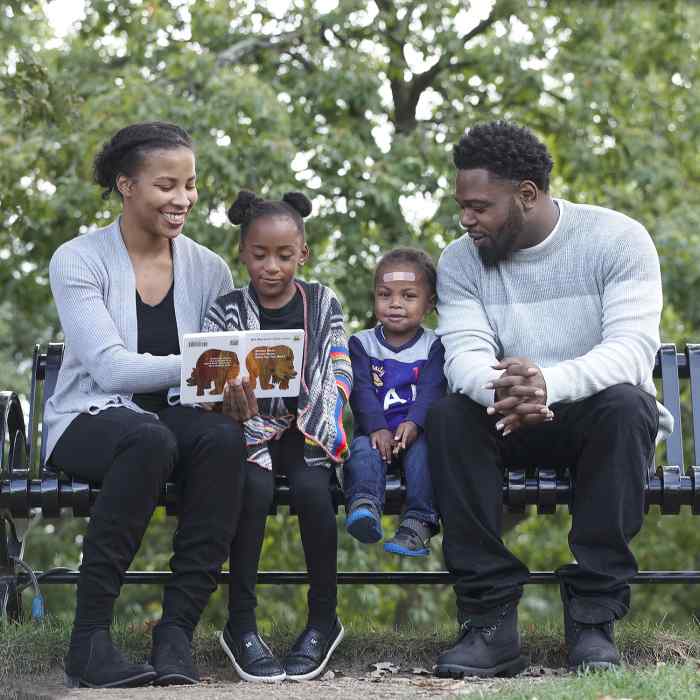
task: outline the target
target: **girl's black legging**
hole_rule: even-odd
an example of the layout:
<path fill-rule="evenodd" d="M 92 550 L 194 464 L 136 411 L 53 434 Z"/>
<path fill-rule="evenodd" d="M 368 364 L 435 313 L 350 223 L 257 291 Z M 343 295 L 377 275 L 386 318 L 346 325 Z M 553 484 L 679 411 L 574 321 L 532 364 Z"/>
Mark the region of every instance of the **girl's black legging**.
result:
<path fill-rule="evenodd" d="M 59 440 L 51 456 L 51 463 L 70 475 L 101 485 L 83 544 L 83 555 L 78 584 L 74 635 L 109 626 L 124 574 L 136 553 L 165 482 L 171 478 L 178 484 L 178 523 L 173 542 L 173 555 L 170 563 L 173 575 L 164 588 L 162 624 L 175 624 L 184 629 L 190 637 L 211 594 L 216 589 L 216 575 L 226 557 L 238 523 L 244 480 L 245 446 L 240 425 L 222 414 L 187 406 L 170 406 L 155 415 L 138 413 L 123 407 L 109 408 L 95 415 L 82 414 L 73 421 Z"/>
<path fill-rule="evenodd" d="M 256 629 L 255 607 L 257 602 L 255 592 L 257 572 L 266 523 L 274 495 L 274 473 L 286 474 L 289 481 L 291 502 L 298 515 L 302 543 L 310 579 L 308 596 L 309 624 L 323 631 L 330 629 L 335 619 L 337 599 L 336 589 L 337 567 L 337 539 L 336 520 L 330 490 L 333 474 L 332 468 L 317 466 L 307 466 L 304 460 L 304 436 L 297 428 L 291 428 L 285 432 L 280 440 L 272 441 L 269 445 L 274 471 L 266 470 L 252 463 L 246 463 L 246 478 L 240 522 L 230 550 L 229 628 L 235 636 Z"/>

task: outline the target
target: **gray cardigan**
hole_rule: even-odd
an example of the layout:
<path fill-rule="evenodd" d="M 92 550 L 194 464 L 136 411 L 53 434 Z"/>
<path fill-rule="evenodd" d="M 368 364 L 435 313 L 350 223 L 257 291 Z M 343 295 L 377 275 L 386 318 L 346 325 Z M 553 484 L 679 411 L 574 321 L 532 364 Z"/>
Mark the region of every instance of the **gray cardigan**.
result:
<path fill-rule="evenodd" d="M 52 256 L 49 267 L 50 283 L 65 338 L 64 354 L 54 394 L 47 403 L 44 418 L 44 435 L 47 459 L 64 431 L 79 413 L 95 414 L 108 407 L 124 406 L 138 412 L 144 412 L 132 400 L 132 394 L 170 389 L 169 400 L 179 393 L 180 375 L 180 355 L 158 356 L 137 353 L 136 287 L 133 267 L 122 238 L 118 219 L 109 226 L 79 236 L 61 245 Z M 234 288 L 229 268 L 220 256 L 180 234 L 172 242 L 175 314 L 180 339 L 184 333 L 199 332 L 208 309 L 217 298 Z"/>

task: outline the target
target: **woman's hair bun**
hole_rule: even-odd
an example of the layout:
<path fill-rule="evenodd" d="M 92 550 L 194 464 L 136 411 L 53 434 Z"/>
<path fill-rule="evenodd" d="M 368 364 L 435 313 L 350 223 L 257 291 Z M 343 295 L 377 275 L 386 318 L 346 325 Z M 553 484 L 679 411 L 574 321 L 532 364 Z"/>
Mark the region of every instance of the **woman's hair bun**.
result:
<path fill-rule="evenodd" d="M 248 190 L 241 190 L 226 214 L 233 225 L 241 225 L 248 217 L 253 206 L 260 200 L 255 193 Z"/>
<path fill-rule="evenodd" d="M 312 210 L 312 205 L 310 200 L 302 192 L 286 192 L 281 200 L 286 203 L 299 213 L 302 218 L 308 217 Z"/>

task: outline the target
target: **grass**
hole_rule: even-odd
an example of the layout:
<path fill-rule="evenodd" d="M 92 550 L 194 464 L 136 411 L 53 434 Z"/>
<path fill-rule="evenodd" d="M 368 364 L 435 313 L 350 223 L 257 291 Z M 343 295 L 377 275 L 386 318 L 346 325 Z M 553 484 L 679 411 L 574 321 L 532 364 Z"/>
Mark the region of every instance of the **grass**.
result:
<path fill-rule="evenodd" d="M 575 700 L 609 698 L 666 698 L 671 699 L 700 697 L 700 627 L 696 622 L 680 629 L 658 623 L 619 623 L 616 629 L 616 636 L 627 667 L 619 671 L 591 675 L 554 677 L 543 669 L 558 668 L 564 665 L 564 650 L 561 627 L 554 623 L 523 629 L 523 647 L 532 664 L 528 678 L 499 682 L 497 695 L 504 700 Z M 346 673 L 364 674 L 371 663 L 389 660 L 407 670 L 414 666 L 431 667 L 437 654 L 453 639 L 454 629 L 441 628 L 431 631 L 413 629 L 391 630 L 375 628 L 369 625 L 352 625 L 334 657 L 332 667 L 342 669 Z M 0 625 L 0 686 L 8 679 L 50 672 L 61 667 L 70 634 L 70 624 L 49 618 L 42 624 L 29 623 Z M 195 658 L 201 669 L 216 677 L 218 669 L 227 669 L 228 663 L 217 642 L 214 627 L 204 627 L 197 630 L 194 643 Z M 146 659 L 150 649 L 150 626 L 115 624 L 113 638 L 125 652 L 134 659 Z M 288 648 L 298 630 L 274 628 L 264 631 L 267 641 L 278 651 Z M 469 697 L 494 696 L 486 685 L 476 693 L 470 692 Z M 543 678 L 537 678 L 538 667 L 542 668 Z"/>
<path fill-rule="evenodd" d="M 498 700 L 620 700 L 624 699 L 645 700 L 693 700 L 700 696 L 700 675 L 697 662 L 687 662 L 680 665 L 672 665 L 661 663 L 651 667 L 624 669 L 602 673 L 595 673 L 576 676 L 572 675 L 556 679 L 516 687 L 517 681 L 509 681 L 506 687 L 502 686 L 497 691 Z M 475 697 L 473 693 L 467 697 Z"/>

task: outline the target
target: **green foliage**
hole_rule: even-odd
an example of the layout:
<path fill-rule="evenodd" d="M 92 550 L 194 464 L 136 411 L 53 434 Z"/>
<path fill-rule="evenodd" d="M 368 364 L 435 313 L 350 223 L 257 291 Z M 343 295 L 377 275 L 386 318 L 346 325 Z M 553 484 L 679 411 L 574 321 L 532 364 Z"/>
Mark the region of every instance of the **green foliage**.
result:
<path fill-rule="evenodd" d="M 188 235 L 221 253 L 232 265 L 237 283 L 245 281 L 236 259 L 236 237 L 225 221 L 225 209 L 242 185 L 276 197 L 290 188 L 307 190 L 315 202 L 307 233 L 313 254 L 310 276 L 334 286 L 343 301 L 351 330 L 372 324 L 370 284 L 374 263 L 382 252 L 403 242 L 422 246 L 435 255 L 458 233 L 452 196 L 451 144 L 476 120 L 507 117 L 528 124 L 545 139 L 555 159 L 554 194 L 616 208 L 644 222 L 660 251 L 665 293 L 664 337 L 679 342 L 696 339 L 700 325 L 699 269 L 695 253 L 700 243 L 700 183 L 696 144 L 700 135 L 700 7 L 685 0 L 590 2 L 495 0 L 489 16 L 469 22 L 459 0 L 430 3 L 347 0 L 322 13 L 311 0 L 290 0 L 288 11 L 277 15 L 267 4 L 233 0 L 130 2 L 87 0 L 85 20 L 64 42 L 53 42 L 40 2 L 13 0 L 0 9 L 0 279 L 0 386 L 27 391 L 27 360 L 34 342 L 60 337 L 47 279 L 48 260 L 58 245 L 93 225 L 104 225 L 117 214 L 117 200 L 104 202 L 91 182 L 91 162 L 100 144 L 122 125 L 142 119 L 170 119 L 190 129 L 197 145 L 200 200 L 187 226 Z M 341 614 L 350 619 L 370 615 L 381 625 L 452 620 L 455 606 L 449 588 L 357 587 L 340 590 Z M 697 568 L 700 535 L 690 515 L 670 519 L 651 515 L 635 545 L 642 567 Z M 566 514 L 526 519 L 506 539 L 534 570 L 556 566 L 569 560 Z M 40 525 L 30 538 L 26 556 L 35 566 L 76 565 L 84 522 L 68 521 Z M 304 569 L 295 518 L 280 515 L 269 520 L 262 565 L 266 569 Z M 261 618 L 300 624 L 305 610 L 303 588 L 262 587 Z M 692 597 L 682 586 L 636 593 L 649 615 L 681 620 L 696 612 Z M 340 569 L 423 567 L 356 544 L 344 532 L 339 518 Z M 134 567 L 167 569 L 173 523 L 158 513 Z M 137 620 L 158 617 L 159 590 L 132 586 L 123 594 L 118 612 Z M 523 608 L 526 620 L 558 613 L 555 591 L 537 588 L 528 591 Z M 69 616 L 74 591 L 58 586 L 50 591 L 50 609 Z M 225 617 L 226 590 L 221 589 L 207 610 L 208 619 L 219 624 Z M 438 538 L 426 567 L 441 569 Z"/>

